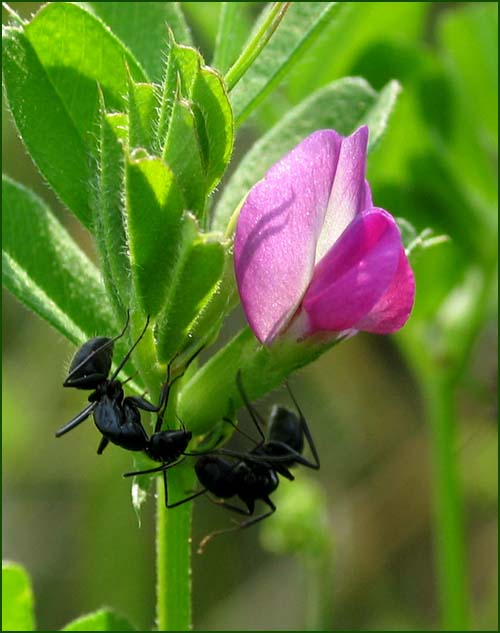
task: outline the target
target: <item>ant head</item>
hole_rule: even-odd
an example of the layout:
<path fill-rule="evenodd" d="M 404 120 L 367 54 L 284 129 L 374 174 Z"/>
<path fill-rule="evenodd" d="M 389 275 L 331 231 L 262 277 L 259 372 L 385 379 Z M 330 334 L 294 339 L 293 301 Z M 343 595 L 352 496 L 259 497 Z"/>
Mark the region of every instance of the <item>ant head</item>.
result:
<path fill-rule="evenodd" d="M 74 387 L 80 389 L 96 389 L 98 385 L 106 381 L 108 375 L 111 367 L 113 352 L 113 339 L 106 337 L 95 337 L 84 343 L 77 351 L 74 356 L 70 365 L 68 375 L 63 384 L 66 387 Z"/>
<path fill-rule="evenodd" d="M 302 452 L 304 443 L 303 434 L 300 418 L 292 411 L 281 406 L 275 405 L 272 410 L 269 419 L 268 438 L 270 441 L 279 442 L 285 444 L 298 453 Z"/>

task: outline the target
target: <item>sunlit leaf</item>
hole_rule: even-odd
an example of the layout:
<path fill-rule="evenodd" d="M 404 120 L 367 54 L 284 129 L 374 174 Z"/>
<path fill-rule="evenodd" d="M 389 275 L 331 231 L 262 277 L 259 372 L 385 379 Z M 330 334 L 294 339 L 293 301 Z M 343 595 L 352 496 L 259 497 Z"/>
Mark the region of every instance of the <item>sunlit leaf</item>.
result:
<path fill-rule="evenodd" d="M 155 332 L 158 346 L 158 354 L 160 361 L 168 362 L 177 351 L 195 341 L 190 340 L 190 334 L 199 316 L 210 299 L 223 272 L 225 260 L 225 248 L 218 240 L 200 237 L 193 240 L 183 255 L 182 260 L 178 265 L 178 271 L 169 295 L 167 306 L 159 318 Z"/>
<path fill-rule="evenodd" d="M 164 59 L 167 47 L 167 29 L 171 28 L 177 41 L 187 44 L 191 44 L 191 35 L 180 6 L 179 2 L 127 2 L 124 6 L 124 2 L 88 2 L 82 4 L 87 5 L 103 20 L 130 50 L 141 64 L 151 81 L 160 82 L 162 78 Z"/>
<path fill-rule="evenodd" d="M 75 4 L 61 2 L 46 4 L 23 29 L 6 28 L 3 35 L 3 57 L 4 79 L 8 102 L 21 135 L 35 163 L 56 192 L 86 227 L 92 228 L 89 184 L 92 160 L 96 153 L 96 138 L 93 127 L 98 108 L 98 83 L 101 88 L 108 107 L 123 111 L 127 92 L 126 64 L 135 80 L 144 81 L 145 77 L 134 58 L 99 20 Z"/>
<path fill-rule="evenodd" d="M 128 142 L 130 149 L 137 148 L 143 148 L 152 153 L 154 146 L 154 130 L 157 114 L 157 97 L 153 85 L 144 83 L 135 83 L 130 78 L 128 90 L 128 120 L 129 128 Z"/>
<path fill-rule="evenodd" d="M 2 221 L 4 264 L 3 272 L 5 284 L 17 298 L 34 310 L 75 343 L 81 343 L 84 337 L 88 338 L 98 332 L 106 331 L 114 319 L 106 293 L 97 270 L 56 219 L 45 204 L 33 193 L 8 178 L 4 177 L 2 191 Z"/>
<path fill-rule="evenodd" d="M 172 109 L 168 134 L 164 148 L 163 157 L 175 175 L 184 195 L 187 209 L 191 210 L 196 216 L 202 219 L 205 206 L 207 189 L 207 175 L 206 164 L 200 143 L 197 126 L 191 103 L 184 99 L 177 98 L 174 102 Z"/>
<path fill-rule="evenodd" d="M 125 182 L 124 151 L 122 145 L 126 140 L 128 129 L 128 118 L 122 114 L 107 114 L 102 111 L 100 120 L 98 165 L 94 203 L 95 214 L 94 221 L 94 232 L 99 253 L 104 281 L 111 299 L 124 318 L 130 295 L 130 262 L 128 256 L 128 246 L 124 223 L 124 192 Z"/>
<path fill-rule="evenodd" d="M 163 305 L 172 277 L 172 273 L 178 254 L 183 212 L 185 207 L 183 197 L 172 172 L 160 158 L 147 156 L 128 159 L 126 167 L 127 191 L 127 224 L 131 266 L 136 298 L 144 313 L 155 316 Z"/>
<path fill-rule="evenodd" d="M 171 133 L 172 117 L 175 102 L 182 98 L 189 100 L 189 106 L 195 116 L 197 144 L 201 151 L 206 175 L 207 192 L 212 191 L 222 176 L 229 161 L 233 145 L 233 120 L 231 108 L 222 77 L 214 70 L 204 65 L 204 60 L 195 49 L 179 45 L 171 41 L 170 49 L 160 103 L 159 125 L 157 134 L 160 147 L 167 153 L 166 143 L 182 143 L 183 139 Z M 194 186 L 187 181 L 189 187 Z"/>

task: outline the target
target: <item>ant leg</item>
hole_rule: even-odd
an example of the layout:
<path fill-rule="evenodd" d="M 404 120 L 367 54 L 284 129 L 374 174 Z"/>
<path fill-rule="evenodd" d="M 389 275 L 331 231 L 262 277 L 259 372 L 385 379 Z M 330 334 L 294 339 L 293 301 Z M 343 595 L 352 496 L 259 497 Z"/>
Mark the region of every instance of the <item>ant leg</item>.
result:
<path fill-rule="evenodd" d="M 287 381 L 284 382 L 291 398 L 299 414 L 300 420 L 304 434 L 307 440 L 309 446 L 314 458 L 315 463 L 303 464 L 315 469 L 320 469 L 320 459 L 311 434 L 305 418 L 295 398 Z"/>
<path fill-rule="evenodd" d="M 158 417 L 155 426 L 155 433 L 161 429 L 164 411 L 168 403 L 168 397 L 170 388 L 174 381 L 170 384 L 170 371 L 173 360 L 169 362 L 167 369 L 167 377 L 161 392 L 159 404 L 155 405 L 151 403 L 142 396 L 128 396 L 126 399 L 133 402 L 136 406 L 142 410 L 154 413 L 160 412 L 163 408 L 163 410 Z"/>
<path fill-rule="evenodd" d="M 143 337 L 147 329 L 150 320 L 150 316 L 148 315 L 145 325 L 141 333 L 128 352 L 122 360 L 115 371 L 109 381 L 115 380 L 121 370 L 130 357 L 133 351 Z M 128 324 L 128 316 L 127 318 L 127 326 Z"/>
<path fill-rule="evenodd" d="M 248 399 L 245 393 L 242 382 L 241 374 L 241 370 L 238 370 L 236 377 L 237 385 L 245 405 L 254 423 L 261 438 L 262 442 L 265 442 L 265 436 L 262 430 L 262 426 L 265 424 L 261 416 L 251 404 Z"/>
<path fill-rule="evenodd" d="M 139 471 L 129 472 L 123 474 L 123 477 L 128 477 L 154 473 L 158 472 L 165 471 L 179 464 L 184 461 L 184 456 L 182 458 L 172 463 L 164 463 L 157 467 L 143 470 Z"/>
<path fill-rule="evenodd" d="M 223 499 L 214 499 L 207 496 L 207 499 L 212 503 L 233 512 L 246 516 L 249 516 L 254 512 L 249 509 L 243 509 L 236 506 L 228 503 Z"/>
<path fill-rule="evenodd" d="M 104 450 L 107 446 L 109 444 L 109 440 L 105 437 L 104 436 L 102 437 L 97 450 L 97 454 L 100 455 L 102 454 Z"/>
<path fill-rule="evenodd" d="M 145 411 L 152 412 L 154 413 L 159 411 L 159 407 L 151 403 L 145 399 L 141 396 L 127 396 L 126 399 L 133 402 L 137 407 Z"/>
<path fill-rule="evenodd" d="M 176 507 L 177 507 L 194 499 L 199 496 L 206 493 L 206 489 L 201 489 L 203 490 L 198 491 L 191 495 L 179 501 L 173 503 L 166 506 L 169 509 Z"/>
<path fill-rule="evenodd" d="M 134 403 L 136 407 L 142 410 L 153 413 L 158 413 L 168 403 L 168 393 L 171 385 L 166 382 L 162 390 L 159 404 L 155 405 L 147 400 L 142 396 L 128 396 L 124 399 Z M 155 433 L 161 429 L 164 411 L 162 411 L 158 416 L 155 426 Z"/>
<path fill-rule="evenodd" d="M 93 402 L 84 409 L 76 416 L 62 427 L 55 433 L 55 437 L 59 437 L 70 431 L 88 418 L 96 406 L 96 402 Z"/>
<path fill-rule="evenodd" d="M 318 470 L 320 468 L 319 463 L 312 462 L 283 442 L 272 440 L 265 445 L 270 448 L 275 447 L 282 449 L 282 453 L 279 455 L 272 455 L 266 456 L 266 460 L 273 465 L 278 466 L 280 462 L 287 461 L 292 459 L 299 464 L 303 465 L 312 469 Z M 257 457 L 252 455 L 250 459 L 254 461 L 260 461 Z"/>
<path fill-rule="evenodd" d="M 250 519 L 233 527 L 215 531 L 204 537 L 200 543 L 197 552 L 202 555 L 206 546 L 213 538 L 219 535 L 243 529 L 255 524 L 265 519 L 275 512 L 276 507 L 268 497 L 264 497 L 262 500 L 270 507 L 270 510 L 256 517 Z"/>
<path fill-rule="evenodd" d="M 168 403 L 169 398 L 170 390 L 175 381 L 175 380 L 170 383 L 170 373 L 171 365 L 172 361 L 168 364 L 167 371 L 167 377 L 166 381 L 163 386 L 160 397 L 160 401 L 157 409 L 158 413 L 157 419 L 155 424 L 154 433 L 158 433 L 161 429 L 163 424 L 163 417 L 165 413 Z"/>
<path fill-rule="evenodd" d="M 165 468 L 162 472 L 164 488 L 164 493 L 165 507 L 168 508 L 168 486 L 166 469 Z"/>
<path fill-rule="evenodd" d="M 203 346 L 192 355 L 187 362 L 182 372 L 171 381 L 170 379 L 171 375 L 171 368 L 173 363 L 179 354 L 177 352 L 167 365 L 167 375 L 166 380 L 163 386 L 158 407 L 155 411 L 160 411 L 155 426 L 154 432 L 156 433 L 160 431 L 163 424 L 163 417 L 167 407 L 170 391 L 175 382 L 182 378 L 190 365 L 205 347 Z"/>

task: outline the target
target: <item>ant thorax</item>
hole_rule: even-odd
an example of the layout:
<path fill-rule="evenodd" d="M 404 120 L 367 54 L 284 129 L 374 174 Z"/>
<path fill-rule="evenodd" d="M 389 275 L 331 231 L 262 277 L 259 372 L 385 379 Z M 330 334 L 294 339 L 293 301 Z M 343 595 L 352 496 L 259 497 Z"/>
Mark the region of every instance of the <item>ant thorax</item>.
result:
<path fill-rule="evenodd" d="M 124 393 L 121 382 L 118 380 L 109 381 L 107 380 L 97 385 L 96 389 L 88 397 L 89 402 L 98 402 L 105 396 L 119 404 L 123 401 Z"/>

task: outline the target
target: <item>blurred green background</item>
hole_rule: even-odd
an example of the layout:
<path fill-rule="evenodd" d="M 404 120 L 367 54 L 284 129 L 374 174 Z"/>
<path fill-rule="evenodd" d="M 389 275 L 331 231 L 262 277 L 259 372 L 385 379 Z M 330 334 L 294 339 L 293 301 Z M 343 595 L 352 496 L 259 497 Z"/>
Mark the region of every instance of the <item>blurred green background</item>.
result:
<path fill-rule="evenodd" d="M 324 496 L 326 528 L 333 545 L 326 566 L 333 577 L 315 585 L 301 555 L 282 555 L 267 550 L 276 518 L 267 521 L 265 542 L 259 527 L 214 540 L 203 556 L 194 555 L 193 570 L 195 629 L 304 629 L 321 592 L 324 605 L 323 624 L 325 629 L 434 629 L 440 626 L 432 515 L 434 476 L 426 386 L 441 370 L 453 375 L 456 396 L 455 449 L 464 504 L 467 582 L 472 601 L 471 629 L 497 629 L 497 375 L 496 278 L 498 18 L 496 3 L 370 3 L 347 3 L 276 91 L 265 100 L 238 135 L 234 165 L 256 138 L 279 120 L 282 113 L 321 86 L 343 76 L 364 76 L 377 90 L 394 77 L 404 86 L 385 137 L 369 158 L 369 176 L 376 204 L 410 220 L 420 230 L 429 226 L 451 238 L 449 243 L 420 253 L 416 262 L 417 304 L 413 318 L 402 333 L 391 339 L 362 334 L 344 343 L 292 378 L 291 384 L 312 429 L 323 462 L 319 473 L 297 472 L 297 480 L 320 484 Z M 131 469 L 131 457 L 117 449 L 97 457 L 97 433 L 90 422 L 57 442 L 53 432 L 83 407 L 86 396 L 61 387 L 73 349 L 66 341 L 4 292 L 3 351 L 3 558 L 23 563 L 33 577 L 39 629 L 54 630 L 76 616 L 106 604 L 129 616 L 140 629 L 151 625 L 154 608 L 154 503 L 147 504 L 140 528 L 130 502 L 130 486 L 119 474 Z M 93 244 L 40 178 L 21 145 L 8 114 L 3 117 L 3 170 L 45 198 L 88 254 L 95 259 Z M 199 46 L 208 61 L 213 49 L 220 3 L 182 3 Z M 202 498 L 194 504 L 194 543 L 210 530 L 228 525 L 229 517 Z M 241 19 L 250 25 L 265 3 L 241 3 Z M 257 404 L 263 414 L 277 401 L 290 404 L 283 389 Z M 25 17 L 37 9 L 37 3 L 11 3 Z M 282 485 L 286 506 L 294 489 Z M 241 323 L 241 315 L 233 316 L 230 331 Z M 279 510 L 281 489 L 275 496 Z"/>

